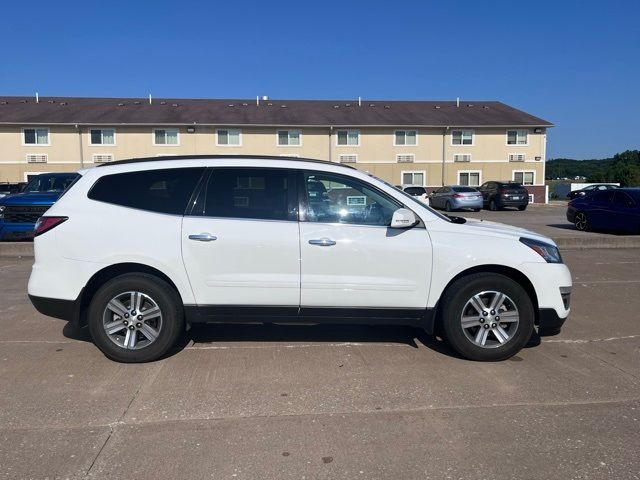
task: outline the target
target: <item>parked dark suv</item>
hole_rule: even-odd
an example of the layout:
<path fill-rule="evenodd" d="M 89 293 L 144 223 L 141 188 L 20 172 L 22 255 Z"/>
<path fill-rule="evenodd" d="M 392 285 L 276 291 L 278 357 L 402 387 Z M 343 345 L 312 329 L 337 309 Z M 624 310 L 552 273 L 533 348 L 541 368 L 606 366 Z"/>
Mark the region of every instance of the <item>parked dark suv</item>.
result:
<path fill-rule="evenodd" d="M 524 211 L 527 207 L 529 203 L 529 192 L 522 184 L 515 182 L 506 182 L 490 181 L 484 183 L 479 189 L 483 197 L 483 206 L 493 211 L 501 209 L 505 207 L 517 207 L 519 211 Z"/>

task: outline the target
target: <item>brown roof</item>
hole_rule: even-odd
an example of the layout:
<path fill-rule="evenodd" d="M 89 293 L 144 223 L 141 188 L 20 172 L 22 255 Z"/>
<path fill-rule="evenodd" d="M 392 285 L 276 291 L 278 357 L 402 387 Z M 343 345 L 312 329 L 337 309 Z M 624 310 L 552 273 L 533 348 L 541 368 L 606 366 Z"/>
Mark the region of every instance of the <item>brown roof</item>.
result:
<path fill-rule="evenodd" d="M 404 101 L 362 100 L 360 107 L 358 101 L 332 100 L 261 100 L 258 106 L 255 99 L 177 99 L 155 98 L 150 105 L 148 98 L 112 98 L 40 97 L 38 104 L 35 97 L 0 97 L 0 123 L 9 124 L 110 124 L 180 125 L 193 124 L 227 125 L 322 126 L 534 126 L 549 127 L 551 123 L 497 101 L 461 101 L 458 108 L 455 101 Z"/>

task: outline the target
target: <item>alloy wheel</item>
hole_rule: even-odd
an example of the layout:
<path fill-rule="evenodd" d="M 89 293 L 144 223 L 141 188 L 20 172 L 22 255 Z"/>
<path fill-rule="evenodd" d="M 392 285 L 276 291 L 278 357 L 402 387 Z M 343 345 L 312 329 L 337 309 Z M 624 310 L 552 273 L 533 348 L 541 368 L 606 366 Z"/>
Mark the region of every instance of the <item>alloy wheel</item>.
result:
<path fill-rule="evenodd" d="M 582 213 L 584 212 L 580 212 L 576 214 L 574 221 L 575 225 L 577 229 L 583 231 L 587 229 L 587 219 L 586 214 Z"/>
<path fill-rule="evenodd" d="M 511 340 L 518 328 L 519 322 L 519 314 L 517 306 L 512 299 L 502 292 L 494 291 L 483 291 L 470 298 L 466 303 L 462 311 L 460 318 L 462 329 L 467 339 L 475 345 L 484 348 L 494 348 L 502 346 Z"/>
<path fill-rule="evenodd" d="M 103 329 L 111 341 L 120 347 L 130 350 L 136 350 L 144 348 L 155 342 L 159 335 L 162 328 L 163 318 L 162 312 L 157 302 L 148 295 L 138 291 L 127 291 L 114 296 L 107 304 L 103 313 Z"/>

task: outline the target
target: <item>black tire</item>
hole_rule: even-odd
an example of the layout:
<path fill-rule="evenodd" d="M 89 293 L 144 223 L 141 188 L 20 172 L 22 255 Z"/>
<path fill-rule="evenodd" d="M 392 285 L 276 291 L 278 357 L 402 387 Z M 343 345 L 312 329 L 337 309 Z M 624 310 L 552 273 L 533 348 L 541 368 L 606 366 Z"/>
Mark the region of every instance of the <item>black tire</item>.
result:
<path fill-rule="evenodd" d="M 482 209 L 478 208 L 474 208 L 473 210 L 474 212 L 478 212 Z"/>
<path fill-rule="evenodd" d="M 499 210 L 498 206 L 493 198 L 489 203 L 489 208 L 491 211 L 495 211 Z"/>
<path fill-rule="evenodd" d="M 116 277 L 102 285 L 94 295 L 89 306 L 87 321 L 93 342 L 107 357 L 113 360 L 126 363 L 139 363 L 157 360 L 167 353 L 177 342 L 184 329 L 184 318 L 183 307 L 179 294 L 169 285 L 164 281 L 152 275 L 141 273 L 131 273 Z M 155 340 L 147 346 L 134 350 L 125 348 L 113 342 L 103 327 L 103 315 L 108 304 L 115 296 L 130 291 L 139 291 L 152 298 L 160 309 L 162 316 L 162 325 Z"/>
<path fill-rule="evenodd" d="M 518 210 L 521 211 L 525 211 L 527 208 L 527 206 L 525 205 L 523 206 L 518 206 Z"/>
<path fill-rule="evenodd" d="M 519 352 L 528 342 L 534 330 L 534 310 L 532 301 L 526 291 L 516 282 L 510 278 L 503 275 L 492 273 L 479 273 L 463 277 L 454 282 L 445 292 L 441 301 L 442 309 L 440 317 L 441 327 L 450 346 L 463 357 L 475 361 L 498 361 L 507 359 Z M 461 316 L 468 301 L 475 295 L 487 291 L 494 291 L 501 292 L 508 296 L 518 308 L 519 322 L 509 339 L 502 345 L 490 348 L 477 345 L 465 335 L 462 327 Z"/>
<path fill-rule="evenodd" d="M 587 215 L 585 212 L 579 211 L 575 214 L 574 220 L 574 224 L 577 230 L 582 231 L 588 231 L 590 227 Z"/>
<path fill-rule="evenodd" d="M 448 200 L 445 205 L 445 209 L 448 213 L 449 212 L 453 211 L 451 204 Z"/>

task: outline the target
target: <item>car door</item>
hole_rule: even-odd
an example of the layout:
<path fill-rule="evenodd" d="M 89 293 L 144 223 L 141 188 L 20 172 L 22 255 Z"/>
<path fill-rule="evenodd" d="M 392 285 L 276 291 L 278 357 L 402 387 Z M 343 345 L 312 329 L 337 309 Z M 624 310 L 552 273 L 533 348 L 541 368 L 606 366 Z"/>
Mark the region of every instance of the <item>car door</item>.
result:
<path fill-rule="evenodd" d="M 611 213 L 614 190 L 604 190 L 602 191 L 598 191 L 593 194 L 587 199 L 589 202 L 587 213 L 588 220 L 591 227 L 600 228 L 606 228 L 610 225 L 610 220 L 609 216 Z"/>
<path fill-rule="evenodd" d="M 293 173 L 286 169 L 220 167 L 211 169 L 205 184 L 194 201 L 193 209 L 183 218 L 182 233 L 183 259 L 198 306 L 271 306 L 290 307 L 296 315 L 299 304 L 300 256 L 296 184 Z"/>
<path fill-rule="evenodd" d="M 367 182 L 345 175 L 307 170 L 301 177 L 301 211 L 300 234 L 301 268 L 301 313 L 311 309 L 328 311 L 337 308 L 349 310 L 355 309 L 425 309 L 429 290 L 431 263 L 431 245 L 427 230 L 422 226 L 406 229 L 392 229 L 388 227 L 393 213 L 402 204 Z"/>
<path fill-rule="evenodd" d="M 638 219 L 637 206 L 635 202 L 626 192 L 613 190 L 614 192 L 613 202 L 611 204 L 610 216 L 611 228 L 617 230 L 636 231 L 638 227 Z"/>
<path fill-rule="evenodd" d="M 429 205 L 434 208 L 438 208 L 439 194 L 442 188 L 438 188 L 433 191 L 429 197 Z"/>
<path fill-rule="evenodd" d="M 479 190 L 483 198 L 483 201 L 484 205 L 487 205 L 489 201 L 489 189 L 491 182 L 486 182 L 479 187 Z"/>

